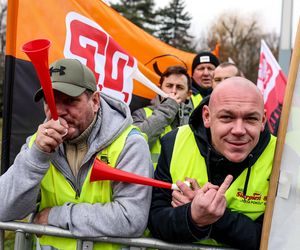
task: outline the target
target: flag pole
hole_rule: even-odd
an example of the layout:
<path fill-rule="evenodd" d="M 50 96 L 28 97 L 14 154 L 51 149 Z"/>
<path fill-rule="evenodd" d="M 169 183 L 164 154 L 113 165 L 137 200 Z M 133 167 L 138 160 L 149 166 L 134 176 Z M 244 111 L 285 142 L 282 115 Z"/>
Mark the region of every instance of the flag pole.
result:
<path fill-rule="evenodd" d="M 162 97 L 167 98 L 168 96 L 167 94 L 153 83 L 140 72 L 138 68 L 134 71 L 133 78 L 135 79 L 153 91 L 158 94 Z"/>
<path fill-rule="evenodd" d="M 291 56 L 291 50 L 292 31 L 293 9 L 293 0 L 282 0 L 282 9 L 281 24 L 280 41 L 278 61 L 284 73 L 287 74 L 289 68 Z"/>
<path fill-rule="evenodd" d="M 14 55 L 16 52 L 16 47 L 17 35 L 16 31 L 18 22 L 17 19 L 19 10 L 18 5 L 18 0 L 8 1 L 7 18 L 6 46 L 5 67 L 5 73 L 3 85 L 3 114 L 2 143 L 1 154 L 0 175 L 4 174 L 10 166 L 11 162 L 11 156 L 12 138 L 11 138 L 13 110 L 13 105 L 12 100 L 14 95 L 15 73 L 16 59 L 10 55 Z"/>
<path fill-rule="evenodd" d="M 283 105 L 280 121 L 277 140 L 276 148 L 273 163 L 272 173 L 271 173 L 269 189 L 264 219 L 261 239 L 260 250 L 267 250 L 270 233 L 271 226 L 276 194 L 280 172 L 281 161 L 284 147 L 289 115 L 297 76 L 297 73 L 300 74 L 300 68 L 298 73 L 300 58 L 300 19 L 299 19 L 297 31 L 291 63 L 288 76 Z"/>

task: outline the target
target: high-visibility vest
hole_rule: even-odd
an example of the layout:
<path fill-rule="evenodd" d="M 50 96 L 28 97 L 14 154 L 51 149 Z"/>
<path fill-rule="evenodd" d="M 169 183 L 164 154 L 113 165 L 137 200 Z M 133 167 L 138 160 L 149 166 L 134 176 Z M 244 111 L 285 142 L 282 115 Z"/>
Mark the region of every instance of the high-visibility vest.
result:
<path fill-rule="evenodd" d="M 157 165 L 159 156 L 161 151 L 161 145 L 160 140 L 162 136 L 171 131 L 172 131 L 172 129 L 170 125 L 169 125 L 164 128 L 164 131 L 150 148 L 151 158 L 154 168 L 155 170 Z M 151 116 L 153 112 L 153 110 L 148 107 L 146 107 L 144 108 L 145 112 L 147 118 Z M 155 129 L 154 127 L 153 129 Z"/>
<path fill-rule="evenodd" d="M 271 173 L 275 148 L 276 146 L 276 138 L 272 135 L 270 141 L 264 151 L 251 168 L 251 172 L 246 195 L 243 195 L 243 191 L 247 173 L 247 168 L 241 173 L 231 185 L 226 192 L 225 195 L 227 202 L 227 207 L 232 211 L 242 213 L 250 218 L 254 220 L 264 213 L 265 209 L 269 185 L 269 178 Z M 208 178 L 205 160 L 203 156 L 200 153 L 193 133 L 188 124 L 179 128 L 175 141 L 170 167 L 170 173 L 174 184 L 178 180 L 184 181 L 186 177 L 195 178 L 198 182 L 200 186 L 204 186 L 208 182 Z M 200 241 L 199 243 L 211 244 L 210 243 L 215 244 L 217 242 L 213 241 Z"/>
<path fill-rule="evenodd" d="M 191 99 L 194 109 L 199 105 L 203 98 L 202 97 L 200 93 L 196 94 L 195 95 L 193 94 L 191 95 Z"/>
<path fill-rule="evenodd" d="M 67 202 L 76 203 L 88 203 L 92 204 L 97 203 L 107 203 L 112 201 L 112 194 L 111 181 L 107 180 L 103 181 L 90 182 L 91 167 L 86 177 L 79 196 L 69 182 L 65 178 L 60 171 L 57 170 L 54 165 L 50 162 L 50 166 L 41 183 L 41 199 L 39 207 L 39 211 L 48 207 L 61 206 Z M 125 144 L 126 139 L 131 130 L 136 127 L 130 125 L 114 142 L 96 156 L 101 160 L 106 160 L 114 168 L 118 158 Z M 50 245 L 53 249 L 76 250 L 76 240 L 72 239 L 45 235 L 37 239 L 42 249 L 49 249 Z M 94 243 L 93 249 L 98 249 L 113 250 L 122 248 L 122 246 L 120 245 L 108 243 Z M 31 146 L 35 139 L 34 135 L 30 141 Z M 117 223 L 116 221 L 111 223 Z"/>

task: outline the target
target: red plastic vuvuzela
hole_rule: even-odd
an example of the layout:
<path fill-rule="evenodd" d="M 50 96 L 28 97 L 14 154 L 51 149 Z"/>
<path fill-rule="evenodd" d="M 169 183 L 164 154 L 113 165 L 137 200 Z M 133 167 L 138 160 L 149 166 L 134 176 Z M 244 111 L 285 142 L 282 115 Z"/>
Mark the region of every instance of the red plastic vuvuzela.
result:
<path fill-rule="evenodd" d="M 51 114 L 53 120 L 58 120 L 58 116 L 54 98 L 51 79 L 49 73 L 48 54 L 51 43 L 48 39 L 36 39 L 25 43 L 22 47 L 22 51 L 25 52 L 30 59 L 33 64 L 38 75 L 39 80 L 43 90 L 45 99 L 49 107 Z"/>
<path fill-rule="evenodd" d="M 177 184 L 173 184 L 166 182 L 161 181 L 146 177 L 141 176 L 131 173 L 117 169 L 111 167 L 102 161 L 96 158 L 93 167 L 90 178 L 90 182 L 92 182 L 102 180 L 110 180 L 124 182 L 139 184 L 157 187 L 169 189 L 178 189 L 176 185 Z"/>

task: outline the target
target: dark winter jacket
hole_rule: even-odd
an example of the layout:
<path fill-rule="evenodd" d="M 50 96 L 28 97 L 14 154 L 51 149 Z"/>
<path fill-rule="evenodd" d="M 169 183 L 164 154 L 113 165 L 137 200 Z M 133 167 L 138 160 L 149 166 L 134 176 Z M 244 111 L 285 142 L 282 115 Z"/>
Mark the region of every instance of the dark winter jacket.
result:
<path fill-rule="evenodd" d="M 212 88 L 207 88 L 207 89 L 200 87 L 192 78 L 192 94 L 195 95 L 200 94 L 202 97 L 203 98 L 211 94 L 212 90 Z"/>

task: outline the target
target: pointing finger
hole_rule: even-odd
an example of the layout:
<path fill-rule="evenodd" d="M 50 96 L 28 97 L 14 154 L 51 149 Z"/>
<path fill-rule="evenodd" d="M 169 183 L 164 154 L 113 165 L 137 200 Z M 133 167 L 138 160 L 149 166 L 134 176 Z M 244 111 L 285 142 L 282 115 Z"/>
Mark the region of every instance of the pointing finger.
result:
<path fill-rule="evenodd" d="M 229 187 L 233 179 L 233 176 L 231 175 L 227 175 L 224 181 L 220 187 L 218 191 L 218 195 L 224 195 L 227 190 Z"/>
<path fill-rule="evenodd" d="M 214 199 L 213 203 L 218 205 L 219 207 L 225 200 L 225 194 L 231 183 L 233 179 L 233 176 L 231 175 L 227 175 L 221 186 L 219 188 Z"/>

